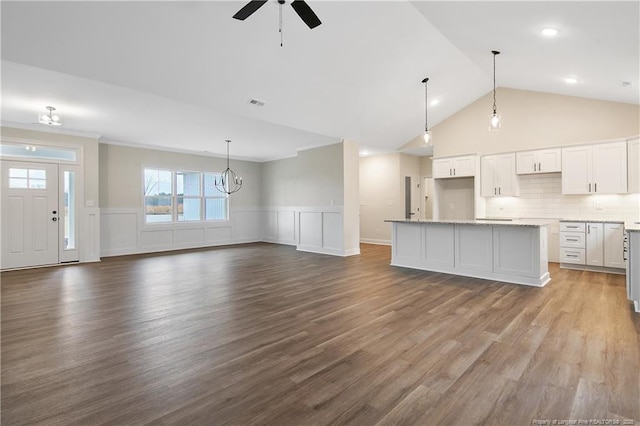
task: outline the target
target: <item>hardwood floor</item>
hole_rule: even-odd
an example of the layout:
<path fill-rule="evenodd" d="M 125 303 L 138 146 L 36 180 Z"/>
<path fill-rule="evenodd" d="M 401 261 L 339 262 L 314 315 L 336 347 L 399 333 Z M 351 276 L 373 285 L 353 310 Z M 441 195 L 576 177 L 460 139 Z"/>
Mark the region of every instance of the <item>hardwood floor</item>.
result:
<path fill-rule="evenodd" d="M 362 245 L 362 256 L 343 258 L 298 252 L 292 247 L 264 243 L 219 248 L 105 259 L 100 263 L 2 273 L 2 423 L 7 425 L 172 424 L 263 424 L 286 425 L 344 424 L 366 425 L 381 424 L 483 424 L 532 425 L 537 420 L 603 420 L 640 422 L 640 318 L 627 303 L 623 276 L 563 270 L 551 264 L 552 281 L 543 289 L 390 267 L 390 247 Z"/>

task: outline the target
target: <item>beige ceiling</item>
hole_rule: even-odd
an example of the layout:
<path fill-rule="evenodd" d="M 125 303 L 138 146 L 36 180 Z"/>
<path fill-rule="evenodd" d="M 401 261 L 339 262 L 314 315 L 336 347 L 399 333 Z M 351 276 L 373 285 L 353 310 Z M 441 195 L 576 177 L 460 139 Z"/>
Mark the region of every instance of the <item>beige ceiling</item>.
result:
<path fill-rule="evenodd" d="M 504 2 L 308 1 L 324 24 L 310 31 L 287 3 L 283 10 L 284 47 L 279 47 L 278 4 L 273 0 L 243 22 L 230 18 L 245 2 L 89 2 L 2 2 L 2 123 L 32 127 L 37 111 L 47 105 L 55 105 L 64 118 L 63 130 L 99 134 L 105 142 L 224 154 L 226 138 L 233 140 L 232 153 L 235 157 L 263 161 L 295 155 L 296 150 L 352 139 L 372 152 L 393 151 L 419 134 L 424 128 L 424 77 L 429 77 L 429 98 L 440 102 L 429 108 L 429 125 L 434 125 L 492 89 L 492 49 L 500 50 L 497 85 L 502 86 L 639 104 L 640 16 L 639 2 Z M 554 26 L 561 31 L 553 41 L 540 36 L 541 28 Z M 566 85 L 564 77 L 577 76 L 578 84 Z M 251 98 L 266 102 L 262 108 L 249 104 Z"/>

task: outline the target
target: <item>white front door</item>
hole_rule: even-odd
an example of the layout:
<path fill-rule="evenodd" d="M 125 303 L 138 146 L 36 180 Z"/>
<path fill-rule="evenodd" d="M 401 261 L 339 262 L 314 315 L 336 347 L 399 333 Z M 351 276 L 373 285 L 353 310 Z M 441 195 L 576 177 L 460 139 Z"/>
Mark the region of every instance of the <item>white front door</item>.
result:
<path fill-rule="evenodd" d="M 58 164 L 11 161 L 1 160 L 2 185 L 1 210 L 2 242 L 0 268 L 5 269 L 54 264 L 59 263 L 59 226 L 58 221 L 60 217 L 58 205 L 59 196 L 58 189 Z"/>

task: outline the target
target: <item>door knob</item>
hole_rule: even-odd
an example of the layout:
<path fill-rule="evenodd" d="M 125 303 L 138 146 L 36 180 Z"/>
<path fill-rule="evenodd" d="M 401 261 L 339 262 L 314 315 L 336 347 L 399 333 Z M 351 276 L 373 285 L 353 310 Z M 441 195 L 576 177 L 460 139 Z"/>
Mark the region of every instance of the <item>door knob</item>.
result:
<path fill-rule="evenodd" d="M 57 212 L 58 211 L 54 210 L 53 209 L 52 214 L 57 214 Z"/>
<path fill-rule="evenodd" d="M 52 220 L 52 221 L 57 222 L 58 218 L 57 217 L 53 217 Z"/>

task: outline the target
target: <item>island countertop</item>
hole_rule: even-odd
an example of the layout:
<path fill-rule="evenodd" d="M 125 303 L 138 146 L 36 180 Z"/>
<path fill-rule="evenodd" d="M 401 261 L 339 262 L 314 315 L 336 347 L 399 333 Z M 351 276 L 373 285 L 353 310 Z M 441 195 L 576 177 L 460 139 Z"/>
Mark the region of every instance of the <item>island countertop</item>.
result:
<path fill-rule="evenodd" d="M 551 220 L 521 219 L 515 219 L 511 220 L 499 219 L 486 219 L 464 220 L 430 220 L 391 219 L 384 222 L 415 224 L 443 224 L 466 225 L 485 225 L 508 226 L 518 226 L 539 227 L 551 224 Z"/>

